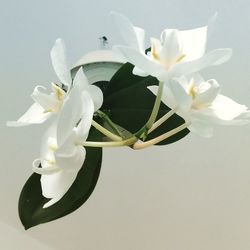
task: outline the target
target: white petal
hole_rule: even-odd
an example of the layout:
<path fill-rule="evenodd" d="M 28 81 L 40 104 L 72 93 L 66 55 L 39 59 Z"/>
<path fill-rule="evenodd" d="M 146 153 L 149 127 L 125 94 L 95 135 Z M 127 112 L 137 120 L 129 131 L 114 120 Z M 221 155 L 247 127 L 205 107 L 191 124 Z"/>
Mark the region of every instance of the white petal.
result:
<path fill-rule="evenodd" d="M 224 48 L 226 49 L 217 49 L 209 52 L 199 59 L 190 62 L 186 62 L 175 64 L 171 70 L 171 73 L 170 73 L 172 77 L 175 77 L 192 73 L 197 72 L 207 67 L 212 66 L 218 65 L 224 63 L 230 59 L 232 54 L 232 50 L 228 48 Z"/>
<path fill-rule="evenodd" d="M 32 94 L 31 93 L 31 98 L 37 103 L 41 106 L 42 106 L 45 112 L 57 112 L 60 106 L 61 102 L 53 93 L 51 94 L 46 94 L 39 90 L 45 90 L 47 89 L 42 86 L 36 86 Z M 54 88 L 53 84 L 52 83 L 52 88 Z"/>
<path fill-rule="evenodd" d="M 115 12 L 111 12 L 110 14 L 114 21 L 114 22 L 122 37 L 125 42 L 126 45 L 130 47 L 140 51 L 144 46 L 141 44 L 144 43 L 144 33 L 143 29 L 136 27 L 133 26 L 133 25 L 127 17 L 119 13 Z"/>
<path fill-rule="evenodd" d="M 178 35 L 178 30 L 172 29 L 167 29 L 165 30 L 164 30 L 161 36 L 163 46 L 159 56 L 161 60 L 170 65 L 171 64 L 175 62 L 176 62 L 177 58 L 182 54 L 182 46 L 180 43 Z"/>
<path fill-rule="evenodd" d="M 205 82 L 204 78 L 198 73 L 195 73 L 191 74 L 187 76 L 186 75 L 186 80 L 187 78 L 189 83 L 193 81 L 195 84 L 195 85 L 199 85 L 203 82 Z"/>
<path fill-rule="evenodd" d="M 52 148 L 56 149 L 58 147 L 56 139 L 57 125 L 57 120 L 56 118 L 46 131 L 42 137 L 41 141 L 40 152 L 40 157 L 41 159 L 45 159 L 47 155 L 48 155 Z"/>
<path fill-rule="evenodd" d="M 135 76 L 136 75 L 144 77 L 148 76 L 149 74 L 145 72 L 137 67 L 134 67 L 132 72 Z"/>
<path fill-rule="evenodd" d="M 99 110 L 101 107 L 103 103 L 103 93 L 100 88 L 94 85 L 90 85 L 89 87 L 89 91 L 88 91 L 94 103 L 95 111 Z"/>
<path fill-rule="evenodd" d="M 89 94 L 86 91 L 82 93 L 82 106 L 83 108 L 82 113 L 82 117 L 81 121 L 75 129 L 76 134 L 78 142 L 80 143 L 86 140 L 88 136 L 89 131 L 92 123 L 94 111 L 94 104 Z"/>
<path fill-rule="evenodd" d="M 160 40 L 156 38 L 152 37 L 150 39 L 151 47 L 151 51 L 147 53 L 152 53 L 152 50 L 155 50 L 157 53 L 158 55 L 162 49 L 162 44 Z"/>
<path fill-rule="evenodd" d="M 41 178 L 42 195 L 47 198 L 53 199 L 53 201 L 49 202 L 44 205 L 44 208 L 52 205 L 61 199 L 66 193 L 73 183 L 76 178 L 78 172 L 77 170 L 73 171 L 64 171 L 66 170 L 49 175 L 42 175 Z"/>
<path fill-rule="evenodd" d="M 159 63 L 163 63 L 167 64 L 166 63 L 164 59 L 164 54 L 163 56 L 161 55 L 162 51 L 162 46 L 161 41 L 155 38 L 151 37 L 150 40 L 151 44 L 151 48 L 149 52 L 147 52 L 147 55 L 151 57 L 152 60 L 154 60 Z M 162 62 L 161 60 L 162 58 Z"/>
<path fill-rule="evenodd" d="M 53 94 L 58 101 L 63 101 L 65 97 L 67 94 L 62 88 L 57 85 L 53 83 L 51 84 L 52 86 Z"/>
<path fill-rule="evenodd" d="M 184 61 L 190 61 L 195 60 L 203 56 L 205 52 L 206 47 L 207 35 L 207 26 L 189 30 L 179 31 L 179 39 L 181 40 L 182 46 L 182 52 L 185 56 Z"/>
<path fill-rule="evenodd" d="M 220 90 L 220 87 L 217 81 L 213 79 L 210 80 L 206 82 L 202 82 L 198 87 L 198 94 L 195 100 L 197 103 L 208 104 L 212 103 L 214 99 L 215 99 L 218 94 Z"/>
<path fill-rule="evenodd" d="M 133 27 L 136 35 L 138 46 L 138 48 L 141 53 L 145 53 L 145 33 L 144 29 L 143 29 L 139 27 L 134 27 L 136 26 Z"/>
<path fill-rule="evenodd" d="M 103 94 L 100 88 L 94 85 L 90 85 L 87 78 L 84 73 L 82 68 L 80 68 L 77 73 L 74 79 L 73 83 L 74 87 L 75 85 L 79 85 L 79 91 L 88 91 L 95 105 L 95 111 L 99 109 L 102 106 L 103 102 Z"/>
<path fill-rule="evenodd" d="M 78 85 L 75 85 L 70 92 L 70 93 L 66 99 L 60 113 L 58 118 L 57 131 L 57 137 L 56 135 L 58 145 L 59 147 L 63 144 L 67 137 L 71 134 L 73 129 L 77 124 L 80 120 L 82 116 L 82 111 L 81 92 L 78 87 Z"/>
<path fill-rule="evenodd" d="M 187 112 L 190 110 L 192 102 L 192 98 L 185 90 L 182 85 L 175 81 L 170 81 L 169 83 L 169 87 L 171 90 L 176 101 L 178 105 L 178 106 L 182 111 Z"/>
<path fill-rule="evenodd" d="M 128 47 L 122 46 L 116 46 L 117 50 L 118 48 L 124 56 L 124 57 L 128 59 L 126 60 L 142 70 L 150 75 L 151 75 L 158 78 L 159 80 L 163 80 L 165 77 L 166 73 L 166 69 L 161 65 L 160 64 L 153 61 L 146 55 L 143 54 L 134 49 Z"/>
<path fill-rule="evenodd" d="M 67 86 L 70 87 L 71 83 L 71 76 L 69 68 L 67 63 L 65 47 L 64 42 L 62 39 L 57 39 L 52 49 L 51 50 L 51 58 L 53 67 L 58 77 L 61 82 L 62 83 Z"/>
<path fill-rule="evenodd" d="M 80 145 L 72 147 L 72 152 L 69 152 L 71 153 L 62 150 L 62 149 L 57 150 L 57 151 L 55 154 L 56 163 L 59 167 L 62 170 L 73 171 L 77 170 L 78 172 L 82 166 L 83 163 L 86 155 L 86 151 L 84 147 Z"/>
<path fill-rule="evenodd" d="M 67 157 L 71 158 L 71 156 L 75 154 L 76 148 L 77 147 L 76 142 L 77 141 L 76 136 L 76 134 L 73 130 L 72 132 L 66 139 L 62 145 L 55 151 L 54 155 L 56 163 L 60 168 L 66 165 L 62 165 L 57 162 L 58 155 L 64 155 L 62 156 Z M 68 169 L 72 167 L 74 168 L 74 166 L 68 165 L 67 167 Z"/>
<path fill-rule="evenodd" d="M 40 167 L 41 161 L 40 159 L 35 159 L 32 164 L 32 168 L 33 172 L 37 173 L 38 174 L 49 175 L 57 172 L 60 171 L 60 168 L 57 166 L 56 165 L 54 166 L 43 168 L 45 167 Z"/>
<path fill-rule="evenodd" d="M 87 89 L 89 87 L 89 83 L 87 78 L 83 71 L 83 69 L 84 68 L 80 67 L 77 72 L 73 80 L 73 88 L 76 85 L 78 85 L 79 90 L 82 91 L 85 89 Z"/>
<path fill-rule="evenodd" d="M 244 105 L 242 105 L 227 97 L 222 95 L 218 95 L 212 104 L 212 108 L 216 116 L 221 119 L 229 121 L 234 119 L 239 116 L 243 113 L 247 111 L 247 107 Z"/>
<path fill-rule="evenodd" d="M 78 146 L 74 155 L 70 156 L 66 156 L 60 155 L 56 156 L 57 165 L 58 164 L 62 170 L 59 172 L 48 175 L 42 175 L 41 178 L 42 192 L 43 196 L 47 198 L 51 198 L 52 200 L 45 204 L 43 208 L 53 205 L 63 197 L 72 185 L 76 178 L 78 173 L 82 166 L 85 158 L 85 148 Z"/>
<path fill-rule="evenodd" d="M 189 93 L 190 85 L 191 81 L 192 83 L 193 78 L 189 78 L 185 76 L 181 76 L 181 77 L 171 79 L 174 81 L 178 82 L 182 87 L 185 91 L 187 93 Z"/>
<path fill-rule="evenodd" d="M 48 119 L 52 114 L 51 112 L 47 113 L 44 112 L 44 110 L 39 104 L 35 103 L 25 112 L 25 114 L 20 117 L 17 121 L 8 121 L 6 126 L 13 127 L 25 126 L 33 124 L 38 124 L 42 123 Z"/>
<path fill-rule="evenodd" d="M 187 93 L 190 89 L 190 85 L 191 85 L 195 84 L 193 85 L 198 86 L 203 82 L 205 82 L 204 78 L 201 75 L 197 73 L 191 73 L 193 74 L 178 76 L 180 77 L 174 77 L 171 79 L 178 81 L 183 87 L 186 91 Z"/>
<path fill-rule="evenodd" d="M 197 134 L 202 137 L 208 138 L 212 136 L 213 134 L 213 127 L 209 124 L 200 120 L 192 120 L 192 122 L 190 126 L 188 128 L 191 132 Z"/>
<path fill-rule="evenodd" d="M 247 116 L 248 111 L 245 112 L 236 118 L 232 120 L 223 120 L 218 117 L 215 113 L 214 110 L 207 108 L 208 109 L 198 110 L 192 110 L 192 111 L 191 115 L 193 119 L 197 119 L 202 121 L 205 123 L 212 125 L 235 126 L 245 125 L 249 123 L 250 122 L 249 119 L 248 114 Z"/>

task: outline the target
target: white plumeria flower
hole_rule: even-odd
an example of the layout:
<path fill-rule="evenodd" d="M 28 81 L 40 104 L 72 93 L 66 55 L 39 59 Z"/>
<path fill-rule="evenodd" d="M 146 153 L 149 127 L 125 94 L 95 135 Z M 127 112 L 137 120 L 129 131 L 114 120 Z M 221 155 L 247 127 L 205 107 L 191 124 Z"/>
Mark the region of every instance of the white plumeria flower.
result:
<path fill-rule="evenodd" d="M 163 89 L 162 102 L 172 109 L 176 110 L 176 113 L 183 118 L 186 122 L 191 124 L 188 127 L 189 130 L 204 137 L 211 137 L 213 133 L 213 125 L 242 125 L 249 122 L 249 109 L 244 105 L 239 104 L 228 97 L 220 94 L 220 87 L 216 80 L 212 79 L 205 82 L 198 74 L 189 78 L 183 76 L 177 79 L 170 81 L 168 85 L 165 84 Z M 149 88 L 156 96 L 158 88 L 157 86 L 150 86 Z"/>
<path fill-rule="evenodd" d="M 43 196 L 51 200 L 43 206 L 46 208 L 58 202 L 66 193 L 73 183 L 84 162 L 86 153 L 85 148 L 81 145 L 87 138 L 90 129 L 94 111 L 94 104 L 92 99 L 88 92 L 84 90 L 82 82 L 85 80 L 83 73 L 80 69 L 75 78 L 74 85 L 70 93 L 66 98 L 57 120 L 50 128 L 45 135 L 42 142 L 40 158 L 35 160 L 33 164 L 33 171 L 41 175 L 41 184 Z"/>
<path fill-rule="evenodd" d="M 229 60 L 232 54 L 232 50 L 228 48 L 218 49 L 205 53 L 206 47 L 208 26 L 206 26 L 194 29 L 181 31 L 176 29 L 166 29 L 161 33 L 161 39 L 151 38 L 151 51 L 145 54 L 144 37 L 145 37 L 144 30 L 133 26 L 129 19 L 120 14 L 112 12 L 111 14 L 114 18 L 127 46 L 114 46 L 114 49 L 119 51 L 127 60 L 135 66 L 133 73 L 142 76 L 151 75 L 157 78 L 161 81 L 163 81 L 172 77 L 176 77 L 196 72 L 206 67 L 221 64 Z"/>
<path fill-rule="evenodd" d="M 70 70 L 67 63 L 65 46 L 63 39 L 57 39 L 52 49 L 50 54 L 52 63 L 54 70 L 60 81 L 62 85 L 62 87 L 53 83 L 52 84 L 52 93 L 48 94 L 43 92 L 47 89 L 42 86 L 36 86 L 30 97 L 34 100 L 34 104 L 27 110 L 25 114 L 20 117 L 17 121 L 13 121 L 7 122 L 8 126 L 18 127 L 19 126 L 24 126 L 32 124 L 39 124 L 45 121 L 54 114 L 58 113 L 62 107 L 66 97 L 70 93 L 72 86 L 72 82 Z M 88 83 L 88 81 L 83 81 L 84 88 L 91 96 L 94 102 L 95 106 L 95 110 L 98 110 L 101 106 L 103 102 L 103 95 L 101 90 L 97 87 Z"/>

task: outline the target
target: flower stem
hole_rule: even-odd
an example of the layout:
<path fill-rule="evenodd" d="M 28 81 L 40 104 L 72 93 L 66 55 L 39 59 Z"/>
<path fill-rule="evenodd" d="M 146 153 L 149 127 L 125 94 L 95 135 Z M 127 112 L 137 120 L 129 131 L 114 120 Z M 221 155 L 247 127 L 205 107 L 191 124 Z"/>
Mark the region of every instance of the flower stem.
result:
<path fill-rule="evenodd" d="M 119 130 L 116 125 L 112 122 L 108 116 L 108 115 L 101 111 L 97 111 L 98 116 L 107 122 L 112 129 L 118 134 L 121 136 L 119 137 L 118 137 L 105 128 L 96 128 L 100 131 L 106 135 L 110 138 L 114 140 L 114 142 L 85 142 L 84 141 L 83 146 L 94 147 L 109 147 L 124 146 L 131 145 L 137 142 L 137 137 L 141 138 L 146 139 L 147 134 L 151 132 L 159 126 L 165 121 L 174 113 L 175 113 L 173 110 L 168 113 L 163 117 L 156 122 L 155 121 L 157 117 L 159 111 L 164 84 L 164 82 L 160 81 L 159 84 L 157 94 L 151 114 L 146 124 L 131 137 L 127 139 L 123 140 L 121 140 L 122 136 L 121 132 Z"/>
<path fill-rule="evenodd" d="M 114 147 L 129 146 L 134 144 L 138 139 L 139 138 L 133 137 L 130 138 L 125 140 L 120 141 L 108 142 L 103 142 L 87 141 L 82 143 L 81 145 L 85 147 Z"/>
<path fill-rule="evenodd" d="M 92 122 L 92 126 L 94 127 L 103 134 L 105 135 L 114 141 L 122 141 L 122 138 L 121 137 L 114 134 L 99 124 L 93 120 Z"/>
<path fill-rule="evenodd" d="M 99 110 L 96 112 L 98 115 L 98 116 L 108 123 L 109 126 L 121 137 L 122 137 L 122 134 L 117 127 L 112 121 L 109 117 L 108 115 L 103 112 Z"/>
<path fill-rule="evenodd" d="M 162 94 L 163 90 L 164 82 L 160 81 L 159 84 L 157 95 L 155 101 L 152 112 L 148 121 L 146 124 L 146 128 L 149 129 L 151 128 L 155 121 L 157 117 L 159 110 L 160 107 Z"/>
<path fill-rule="evenodd" d="M 148 134 L 149 134 L 157 128 L 171 117 L 176 112 L 177 108 L 175 108 L 171 110 L 167 113 L 154 123 L 150 129 L 148 130 Z"/>
<path fill-rule="evenodd" d="M 162 92 L 163 92 L 164 82 L 160 81 L 159 84 L 156 98 L 155 99 L 154 105 L 150 116 L 146 124 L 139 130 L 134 135 L 143 140 L 145 140 L 148 134 L 148 130 L 150 130 L 153 125 L 154 124 L 158 114 L 161 102 Z"/>
<path fill-rule="evenodd" d="M 133 145 L 133 149 L 137 150 L 139 149 L 143 149 L 156 144 L 174 135 L 188 127 L 190 124 L 190 122 L 187 122 L 174 129 L 167 132 L 166 133 L 159 136 L 155 138 L 145 142 L 138 142 Z"/>
<path fill-rule="evenodd" d="M 155 122 L 156 119 L 158 114 L 161 102 L 162 92 L 163 92 L 164 82 L 160 81 L 159 84 L 157 95 L 155 99 L 154 105 L 150 116 L 146 124 L 138 131 L 134 134 L 135 137 L 139 137 L 145 139 L 147 135 L 148 130 L 151 129 L 151 128 Z M 97 111 L 98 116 L 105 120 L 116 133 L 121 137 L 123 136 L 117 127 L 110 119 L 107 114 L 99 110 L 100 111 Z"/>

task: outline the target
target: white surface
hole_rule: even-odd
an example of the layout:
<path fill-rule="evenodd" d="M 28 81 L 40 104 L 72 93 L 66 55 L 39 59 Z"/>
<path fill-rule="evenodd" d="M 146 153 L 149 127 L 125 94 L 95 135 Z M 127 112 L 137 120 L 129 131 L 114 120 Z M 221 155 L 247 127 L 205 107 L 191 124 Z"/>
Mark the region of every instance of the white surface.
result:
<path fill-rule="evenodd" d="M 80 66 L 84 66 L 83 67 L 84 72 L 87 77 L 90 84 L 101 81 L 109 81 L 112 77 L 122 65 L 124 62 L 118 58 L 118 56 L 111 50 L 96 50 L 98 51 L 93 51 L 85 55 L 79 60 L 77 62 L 72 68 L 74 69 L 74 74 L 78 70 Z"/>
<path fill-rule="evenodd" d="M 79 60 L 77 62 L 72 68 L 83 65 L 91 63 L 100 62 L 109 62 L 120 63 L 124 63 L 123 61 L 119 59 L 115 53 L 111 50 L 96 50 L 98 51 L 93 51 L 85 55 Z"/>
<path fill-rule="evenodd" d="M 29 250 L 33 249 L 40 250 L 52 250 L 55 248 L 52 248 L 34 239 L 30 236 L 24 232 L 16 229 L 17 228 L 12 227 L 7 224 L 0 222 L 0 235 L 1 249 L 6 250 L 14 250 L 21 249 L 19 250 L 25 249 Z"/>

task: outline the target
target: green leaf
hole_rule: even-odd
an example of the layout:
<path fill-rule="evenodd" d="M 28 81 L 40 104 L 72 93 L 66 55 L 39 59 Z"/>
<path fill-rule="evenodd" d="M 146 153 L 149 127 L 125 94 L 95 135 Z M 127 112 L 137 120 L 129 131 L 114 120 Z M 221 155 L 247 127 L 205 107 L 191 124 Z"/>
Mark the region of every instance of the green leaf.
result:
<path fill-rule="evenodd" d="M 105 88 L 104 95 L 104 103 L 102 107 L 102 111 L 108 114 L 112 121 L 132 133 L 136 132 L 143 127 L 149 118 L 155 101 L 155 96 L 146 88 L 149 86 L 158 85 L 158 80 L 152 76 L 144 77 L 137 76 L 132 74 L 133 65 L 126 63 L 117 72 Z M 147 137 L 148 140 L 167 132 L 179 126 L 184 123 L 183 119 L 177 115 L 174 115 L 165 122 Z M 163 145 L 175 142 L 183 138 L 189 133 L 189 129 L 184 129 L 184 130 L 169 138 L 159 143 L 158 145 Z M 157 119 L 161 117 L 171 109 L 162 103 L 161 104 Z"/>
<path fill-rule="evenodd" d="M 28 229 L 39 224 L 48 222 L 62 217 L 74 211 L 84 204 L 90 196 L 94 189 L 96 185 L 99 175 L 101 167 L 102 159 L 102 148 L 86 148 L 86 158 L 82 168 L 79 172 L 75 181 L 63 198 L 53 205 L 47 208 L 43 208 L 43 205 L 49 200 L 42 196 L 42 193 L 40 181 L 40 175 L 36 174 L 32 174 L 24 186 L 20 195 L 19 202 L 19 216 L 23 225 L 24 225 L 25 229 Z M 94 129 L 92 129 L 88 140 L 92 140 L 97 137 L 100 137 L 99 133 Z"/>

